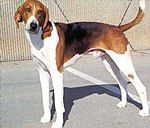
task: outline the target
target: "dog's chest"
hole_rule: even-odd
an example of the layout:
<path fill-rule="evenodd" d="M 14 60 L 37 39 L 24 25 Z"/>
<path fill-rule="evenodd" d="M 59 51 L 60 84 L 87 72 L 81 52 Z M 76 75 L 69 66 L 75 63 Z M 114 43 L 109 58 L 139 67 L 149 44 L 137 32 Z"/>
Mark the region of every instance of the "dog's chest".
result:
<path fill-rule="evenodd" d="M 56 47 L 57 47 L 58 40 L 57 39 L 52 39 L 51 37 L 48 37 L 39 43 L 40 44 L 40 46 L 37 44 L 36 45 L 33 45 L 33 43 L 30 44 L 31 45 L 31 52 L 34 60 L 38 65 L 45 69 L 45 70 L 48 70 L 50 68 L 52 69 L 52 68 L 55 68 L 56 67 Z M 43 45 L 41 45 L 41 42 Z M 40 46 L 42 46 L 41 48 Z M 40 47 L 40 49 L 38 49 Z"/>
<path fill-rule="evenodd" d="M 51 59 L 51 54 L 55 54 L 53 53 L 52 52 L 48 47 L 49 46 L 42 46 L 44 47 L 40 50 L 38 50 L 33 47 L 32 46 L 31 51 L 33 58 L 34 62 L 36 62 L 36 64 L 37 64 L 43 68 L 43 69 L 47 70 L 47 64 L 48 66 L 50 62 L 51 64 L 52 57 Z"/>
<path fill-rule="evenodd" d="M 56 49 L 59 41 L 59 37 L 57 31 L 57 30 L 54 24 L 52 22 L 53 30 L 51 33 L 51 36 L 44 39 L 41 38 L 42 32 L 41 30 L 37 35 L 33 35 L 26 32 L 26 36 L 28 40 L 30 43 L 31 48 L 31 52 L 36 63 L 43 67 L 44 68 L 48 69 L 49 70 L 53 68 L 53 69 L 56 68 Z"/>
<path fill-rule="evenodd" d="M 56 64 L 56 51 L 57 43 L 54 42 L 56 41 L 54 41 L 49 37 L 45 39 L 44 39 L 42 43 L 43 43 L 43 47 L 40 49 L 39 50 L 37 49 L 33 46 L 31 48 L 31 52 L 33 56 L 34 60 L 37 64 L 41 66 L 42 66 L 46 71 L 49 66 L 52 67 L 54 67 Z"/>

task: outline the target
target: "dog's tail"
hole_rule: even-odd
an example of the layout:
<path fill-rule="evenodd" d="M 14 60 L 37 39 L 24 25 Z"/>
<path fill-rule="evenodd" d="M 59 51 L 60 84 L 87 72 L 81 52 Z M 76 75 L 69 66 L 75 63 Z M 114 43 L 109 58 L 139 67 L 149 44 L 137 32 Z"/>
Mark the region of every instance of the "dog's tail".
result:
<path fill-rule="evenodd" d="M 141 22 L 144 16 L 145 2 L 145 0 L 139 0 L 139 11 L 135 19 L 132 21 L 126 24 L 119 26 L 118 26 L 123 32 L 130 29 L 131 28 L 135 26 Z"/>

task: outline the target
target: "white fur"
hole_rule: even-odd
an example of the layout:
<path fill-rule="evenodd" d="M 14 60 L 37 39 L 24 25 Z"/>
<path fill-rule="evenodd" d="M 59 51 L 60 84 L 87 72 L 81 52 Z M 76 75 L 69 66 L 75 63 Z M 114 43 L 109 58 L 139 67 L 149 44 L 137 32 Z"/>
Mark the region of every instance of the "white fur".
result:
<path fill-rule="evenodd" d="M 95 49 L 93 48 L 91 48 L 91 49 L 86 52 L 87 53 L 82 54 L 78 54 L 74 55 L 71 59 L 66 62 L 63 67 L 66 68 L 71 66 L 75 63 L 85 55 L 88 54 L 93 56 L 93 59 L 96 59 L 106 54 L 101 51 L 92 51 L 93 50 Z M 91 50 L 92 52 L 90 52 Z"/>
<path fill-rule="evenodd" d="M 142 10 L 145 10 L 145 5 L 146 7 L 145 0 L 139 0 L 139 5 Z"/>
<path fill-rule="evenodd" d="M 40 77 L 42 92 L 43 104 L 44 110 L 44 114 L 41 120 L 42 124 L 50 121 L 49 97 L 49 82 L 50 74 L 51 74 L 54 91 L 56 114 L 56 122 L 53 123 L 52 128 L 62 128 L 63 124 L 63 115 L 64 109 L 63 96 L 63 78 L 62 74 L 58 71 L 56 63 L 56 49 L 58 44 L 59 38 L 55 24 L 51 21 L 53 29 L 51 33 L 51 36 L 46 38 L 43 41 L 41 38 L 42 31 L 40 27 L 39 32 L 35 34 L 31 34 L 29 31 L 30 29 L 30 25 L 32 22 L 39 24 L 36 18 L 32 15 L 27 21 L 25 28 L 25 33 L 27 38 L 30 43 L 31 48 L 31 52 L 34 58 L 34 59 L 38 65 L 38 69 Z M 149 110 L 147 100 L 147 96 L 146 91 L 144 86 L 139 79 L 136 73 L 131 60 L 129 52 L 129 48 L 126 53 L 122 54 L 118 54 L 113 51 L 102 49 L 109 55 L 102 54 L 101 56 L 101 52 L 94 52 L 92 53 L 93 57 L 101 57 L 105 66 L 118 83 L 121 90 L 122 97 L 121 98 L 121 102 L 118 103 L 117 107 L 121 108 L 126 106 L 127 100 L 127 96 L 126 89 L 127 83 L 121 75 L 120 71 L 121 71 L 126 75 L 133 84 L 137 90 L 141 99 L 142 104 L 143 108 L 139 113 L 139 115 L 144 116 L 148 116 L 149 114 Z M 70 60 L 64 64 L 64 68 L 70 66 L 80 59 L 83 55 L 76 54 L 71 60 Z M 145 7 L 145 0 L 140 0 L 139 5 L 144 11 Z M 127 76 L 129 75 L 127 74 L 131 74 L 135 77 L 133 79 Z M 34 11 L 33 15 L 34 15 L 35 11 Z M 48 70 L 49 72 L 45 71 Z M 35 9 L 35 4 L 34 7 Z"/>
<path fill-rule="evenodd" d="M 126 94 L 127 83 L 122 76 L 120 72 L 120 70 L 112 59 L 106 54 L 101 57 L 104 64 L 106 68 L 118 83 L 121 91 L 121 103 L 120 101 L 117 105 L 118 108 L 122 108 L 126 106 L 127 100 L 127 92 Z"/>
<path fill-rule="evenodd" d="M 36 16 L 31 16 L 27 21 L 25 28 L 26 30 L 30 30 L 30 24 L 33 22 L 37 24 L 38 26 L 39 24 L 36 18 L 34 17 Z M 37 29 L 38 29 L 38 28 L 37 27 Z"/>
<path fill-rule="evenodd" d="M 51 121 L 50 120 L 50 116 L 49 101 L 49 86 L 50 82 L 48 81 L 50 81 L 50 77 L 49 73 L 44 70 L 40 65 L 38 68 L 40 79 L 42 91 L 43 106 L 44 108 L 44 115 L 41 119 L 41 122 L 44 123 Z"/>
<path fill-rule="evenodd" d="M 26 31 L 25 31 L 27 38 L 30 43 L 31 47 L 31 52 L 33 55 L 35 59 L 35 60 L 39 65 L 39 71 L 41 83 L 42 91 L 43 103 L 44 111 L 44 115 L 41 119 L 42 124 L 43 123 L 51 121 L 50 120 L 49 100 L 49 78 L 48 74 L 45 70 L 47 67 L 47 69 L 50 73 L 52 78 L 52 81 L 54 89 L 56 114 L 57 114 L 56 122 L 54 123 L 52 127 L 55 128 L 62 128 L 63 122 L 63 113 L 65 110 L 64 111 L 63 96 L 63 85 L 62 74 L 58 71 L 56 63 L 56 49 L 58 44 L 59 38 L 55 24 L 52 22 L 51 21 L 53 29 L 50 37 L 48 37 L 43 40 L 41 40 L 41 28 L 38 34 L 31 34 Z"/>
<path fill-rule="evenodd" d="M 96 59 L 101 57 L 105 55 L 105 53 L 101 51 L 93 51 L 91 54 L 93 55 L 93 59 Z"/>
<path fill-rule="evenodd" d="M 149 109 L 147 99 L 147 95 L 145 87 L 140 80 L 137 75 L 133 66 L 132 61 L 130 56 L 130 52 L 129 47 L 128 45 L 128 50 L 123 54 L 118 54 L 113 51 L 107 50 L 104 51 L 112 58 L 112 59 L 118 67 L 119 68 L 121 72 L 123 72 L 126 77 L 130 80 L 136 89 L 141 99 L 143 109 L 139 112 L 139 115 L 142 116 L 149 116 Z M 131 78 L 127 75 L 132 74 L 134 78 Z"/>
<path fill-rule="evenodd" d="M 93 59 L 99 58 L 101 56 L 101 52 L 97 51 L 93 51 L 92 53 L 93 57 Z"/>

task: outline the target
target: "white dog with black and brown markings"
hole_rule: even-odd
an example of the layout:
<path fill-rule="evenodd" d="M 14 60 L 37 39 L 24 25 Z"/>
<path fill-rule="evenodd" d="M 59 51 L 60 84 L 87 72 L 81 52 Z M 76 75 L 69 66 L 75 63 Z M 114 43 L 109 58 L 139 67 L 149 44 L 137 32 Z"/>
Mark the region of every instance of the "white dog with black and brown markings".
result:
<path fill-rule="evenodd" d="M 19 28 L 19 22 L 25 22 L 25 33 L 27 38 L 30 43 L 31 48 L 31 52 L 34 60 L 37 64 L 41 82 L 43 103 L 44 109 L 44 115 L 41 119 L 42 124 L 50 121 L 49 95 L 49 80 L 51 75 L 54 89 L 55 105 L 57 117 L 55 123 L 51 126 L 54 128 L 63 128 L 63 114 L 65 110 L 63 100 L 63 69 L 70 66 L 78 60 L 83 56 L 89 53 L 94 55 L 94 57 L 101 58 L 104 64 L 108 70 L 118 83 L 121 91 L 121 102 L 117 103 L 117 107 L 121 108 L 126 106 L 127 100 L 127 94 L 126 89 L 127 83 L 122 76 L 120 72 L 122 72 L 132 83 L 135 87 L 141 99 L 143 109 L 139 113 L 140 116 L 149 116 L 149 109 L 147 99 L 147 95 L 145 87 L 140 80 L 137 75 L 133 66 L 130 56 L 130 52 L 129 48 L 128 41 L 123 32 L 131 28 L 136 25 L 141 21 L 144 16 L 145 0 L 139 0 L 139 11 L 137 16 L 134 20 L 129 23 L 120 26 L 116 26 L 102 23 L 94 22 L 77 22 L 68 24 L 64 23 L 55 23 L 49 21 L 49 16 L 48 9 L 40 2 L 36 0 L 26 0 L 18 9 L 15 14 L 15 21 L 18 28 Z"/>

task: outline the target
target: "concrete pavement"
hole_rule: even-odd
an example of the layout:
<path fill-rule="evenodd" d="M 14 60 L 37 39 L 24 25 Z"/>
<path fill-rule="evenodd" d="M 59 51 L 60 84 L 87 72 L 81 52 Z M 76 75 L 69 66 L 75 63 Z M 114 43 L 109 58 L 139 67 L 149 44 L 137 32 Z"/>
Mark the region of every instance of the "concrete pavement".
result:
<path fill-rule="evenodd" d="M 65 98 L 64 97 L 66 111 L 64 116 L 65 122 L 64 128 L 129 128 L 148 128 L 150 125 L 150 117 L 139 117 L 138 114 L 141 104 L 133 100 L 129 99 L 127 107 L 119 110 L 116 106 L 119 101 L 120 95 L 118 95 L 118 87 L 113 79 L 106 70 L 101 62 L 94 60 L 88 55 L 77 62 L 72 68 L 87 75 L 109 84 L 107 85 L 98 85 L 92 82 L 93 81 L 86 80 L 66 70 L 64 74 Z M 1 79 L 0 83 L 1 89 L 0 107 L 1 111 L 0 115 L 1 121 L 0 119 L 1 128 L 50 128 L 51 124 L 55 119 L 53 99 L 52 83 L 50 86 L 51 105 L 52 121 L 46 124 L 40 124 L 40 119 L 43 112 L 41 95 L 41 91 L 38 73 L 34 64 L 33 61 L 22 61 L 18 62 L 10 62 L 0 63 L 1 75 Z M 150 51 L 143 51 L 149 54 L 132 53 L 133 62 L 139 76 L 147 88 L 148 96 L 149 101 L 150 99 L 150 65 L 149 67 L 150 59 Z M 133 96 L 138 97 L 134 87 L 129 83 L 128 90 Z M 113 87 L 116 90 L 112 90 Z"/>

